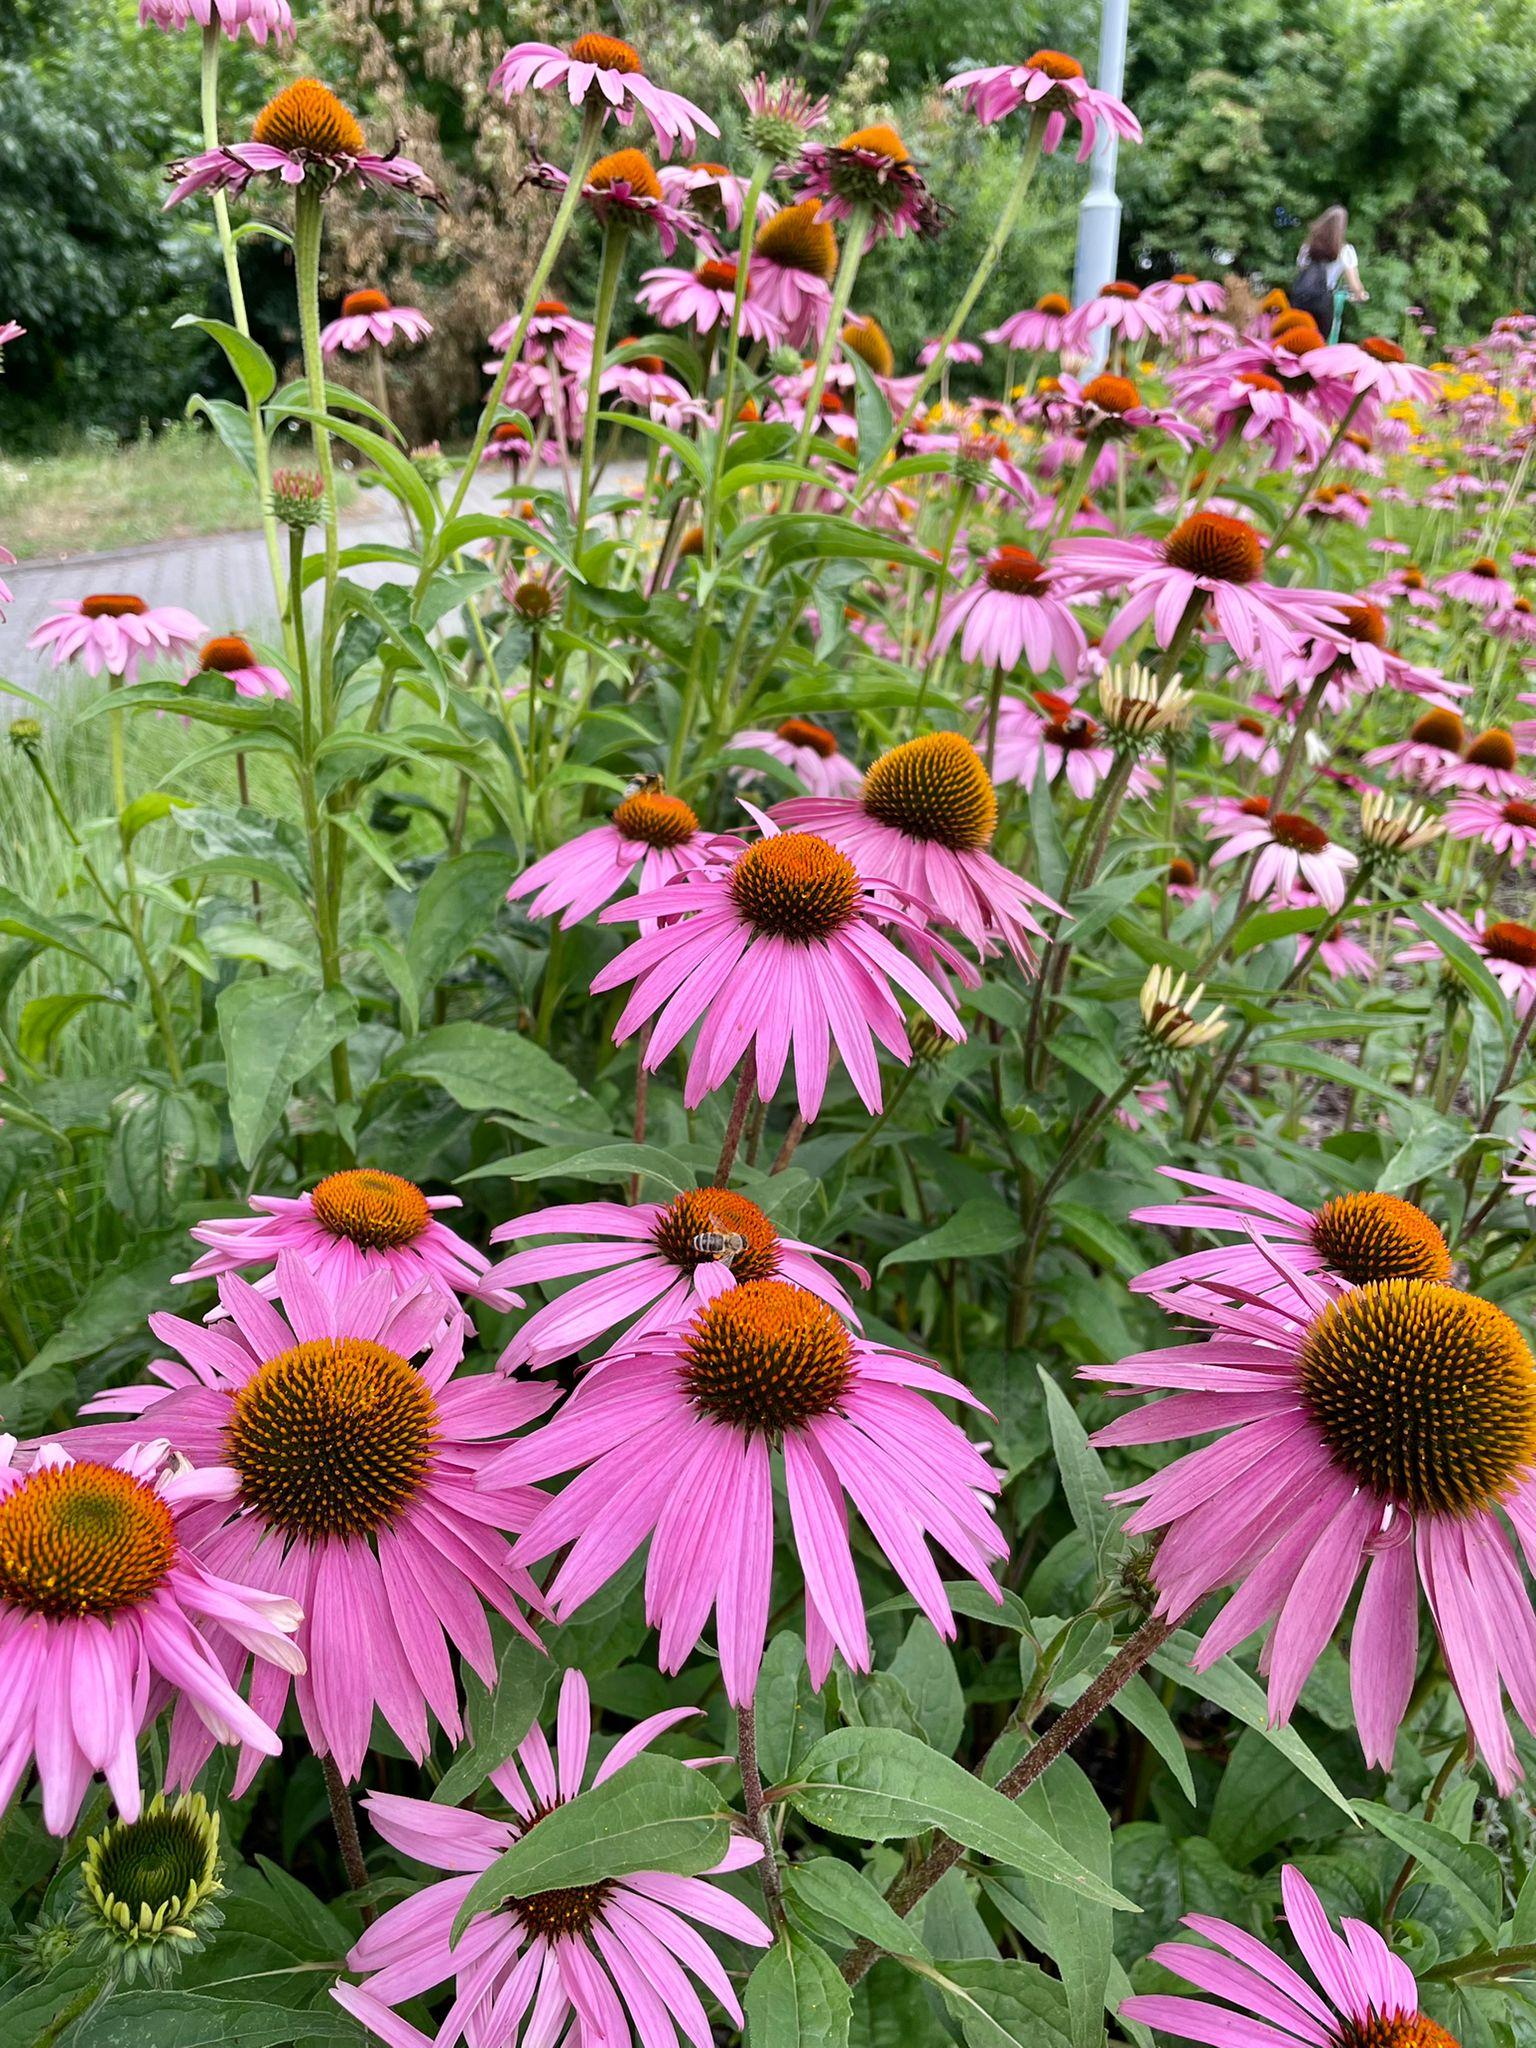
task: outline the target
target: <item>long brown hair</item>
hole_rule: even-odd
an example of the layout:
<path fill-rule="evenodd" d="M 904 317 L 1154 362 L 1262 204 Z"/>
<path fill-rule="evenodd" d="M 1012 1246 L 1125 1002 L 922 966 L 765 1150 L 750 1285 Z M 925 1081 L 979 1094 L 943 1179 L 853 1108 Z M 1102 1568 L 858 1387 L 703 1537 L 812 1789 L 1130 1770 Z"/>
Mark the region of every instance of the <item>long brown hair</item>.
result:
<path fill-rule="evenodd" d="M 1339 259 L 1344 247 L 1348 228 L 1348 216 L 1345 208 L 1335 205 L 1322 213 L 1312 224 L 1307 237 L 1307 255 L 1313 260 L 1329 264 Z"/>

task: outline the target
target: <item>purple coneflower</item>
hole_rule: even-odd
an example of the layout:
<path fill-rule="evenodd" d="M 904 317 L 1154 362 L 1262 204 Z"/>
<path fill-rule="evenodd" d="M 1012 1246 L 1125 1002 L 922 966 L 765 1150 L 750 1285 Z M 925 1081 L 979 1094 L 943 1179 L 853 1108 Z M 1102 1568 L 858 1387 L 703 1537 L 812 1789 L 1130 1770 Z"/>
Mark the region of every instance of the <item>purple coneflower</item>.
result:
<path fill-rule="evenodd" d="M 700 335 L 729 328 L 737 288 L 738 266 L 736 260 L 708 257 L 692 271 L 668 267 L 654 268 L 643 273 L 636 295 L 641 306 L 665 327 L 692 325 Z M 748 340 L 774 346 L 783 338 L 784 328 L 779 316 L 751 291 L 750 279 L 741 303 L 740 333 Z"/>
<path fill-rule="evenodd" d="M 1274 686 L 1282 684 L 1285 663 L 1306 633 L 1321 633 L 1343 615 L 1343 603 L 1331 592 L 1275 585 L 1264 579 L 1264 550 L 1259 534 L 1247 521 L 1203 510 L 1187 517 L 1162 540 L 1070 537 L 1056 550 L 1056 560 L 1086 588 L 1126 590 L 1126 599 L 1102 638 L 1103 652 L 1109 656 L 1150 619 L 1158 646 L 1169 647 L 1186 613 L 1203 594 L 1223 638 L 1241 661 L 1260 667 Z"/>
<path fill-rule="evenodd" d="M 452 1925 L 477 1876 L 548 1815 L 587 1787 L 601 1785 L 697 1708 L 670 1708 L 641 1721 L 620 1736 L 588 1779 L 593 1718 L 587 1680 L 573 1668 L 562 1679 L 553 1747 L 536 1723 L 511 1758 L 491 1772 L 491 1781 L 513 1809 L 509 1822 L 416 1797 L 373 1792 L 362 1803 L 379 1835 L 409 1860 L 453 1873 L 387 1910 L 359 1939 L 346 1961 L 368 1980 L 360 1987 L 337 1983 L 332 1996 L 390 2048 L 433 2048 L 433 2041 L 394 2010 L 453 1977 L 457 1999 L 435 2042 L 457 2042 L 466 2031 L 475 2048 L 511 2048 L 514 2042 L 628 2043 L 632 2034 L 648 2048 L 677 2048 L 679 2033 L 695 2048 L 710 2040 L 710 2023 L 691 1979 L 697 1979 L 739 2028 L 743 2017 L 730 1978 L 696 1928 L 702 1926 L 754 1947 L 767 1947 L 773 1936 L 757 1915 L 706 1878 L 751 1866 L 763 1853 L 751 1838 L 733 1833 L 724 1859 L 698 1878 L 643 1871 L 589 1885 L 508 1898 L 473 1917 L 457 1942 Z"/>
<path fill-rule="evenodd" d="M 1034 910 L 1058 911 L 1050 897 L 1006 868 L 987 850 L 997 826 L 997 807 L 993 784 L 975 747 L 960 733 L 935 731 L 889 749 L 869 768 L 858 796 L 789 799 L 774 808 L 774 819 L 794 831 L 816 833 L 842 850 L 867 880 L 894 885 L 907 902 L 921 905 L 934 921 L 956 929 L 985 956 L 999 940 L 1026 970 L 1034 965 L 1032 939 L 1044 936 Z"/>
<path fill-rule="evenodd" d="M 1212 280 L 1201 280 L 1195 273 L 1181 272 L 1147 287 L 1145 295 L 1172 311 L 1193 311 L 1203 313 L 1219 313 L 1226 305 L 1226 293 L 1223 286 Z"/>
<path fill-rule="evenodd" d="M 1108 329 L 1112 339 L 1135 345 L 1164 342 L 1172 330 L 1172 315 L 1155 301 L 1144 298 L 1139 287 L 1129 282 L 1117 280 L 1104 285 L 1095 297 L 1087 301 L 1073 313 L 1064 331 L 1067 348 L 1085 354 L 1092 348 L 1094 335 L 1102 328 Z"/>
<path fill-rule="evenodd" d="M 1210 737 L 1219 747 L 1222 761 L 1228 765 L 1240 760 L 1254 763 L 1263 776 L 1275 776 L 1281 764 L 1281 753 L 1273 738 L 1273 724 L 1258 717 L 1244 714 L 1230 721 L 1213 721 L 1209 728 Z"/>
<path fill-rule="evenodd" d="M 257 1266 L 267 1269 L 255 1285 L 269 1296 L 276 1286 L 274 1266 L 284 1252 L 298 1255 L 323 1286 L 336 1295 L 351 1291 L 372 1275 L 386 1272 L 396 1293 L 406 1294 L 426 1281 L 453 1297 L 480 1299 L 501 1310 L 522 1305 L 487 1282 L 488 1257 L 441 1221 L 437 1212 L 461 1208 L 461 1199 L 450 1194 L 429 1196 L 408 1179 L 377 1167 L 345 1168 L 322 1179 L 311 1192 L 295 1197 L 254 1195 L 249 1200 L 251 1215 L 197 1222 L 189 1234 L 207 1249 L 176 1282 L 196 1282 Z"/>
<path fill-rule="evenodd" d="M 749 749 L 762 752 L 790 767 L 811 796 L 832 797 L 860 788 L 863 778 L 861 770 L 841 751 L 836 735 L 823 726 L 803 717 L 790 717 L 771 730 L 745 730 L 737 732 L 728 743 L 728 750 Z M 742 771 L 742 781 L 750 779 L 753 771 Z"/>
<path fill-rule="evenodd" d="M 1229 1233 L 1237 1242 L 1186 1254 L 1144 1272 L 1130 1283 L 1134 1291 L 1166 1296 L 1182 1288 L 1210 1284 L 1263 1291 L 1275 1285 L 1272 1254 L 1260 1236 L 1274 1245 L 1292 1272 L 1307 1276 L 1329 1291 L 1395 1277 L 1449 1281 L 1453 1265 L 1444 1235 L 1421 1209 L 1399 1197 L 1373 1191 L 1346 1193 L 1311 1211 L 1276 1193 L 1246 1182 L 1165 1165 L 1158 1173 L 1195 1191 L 1175 1202 L 1145 1206 L 1132 1211 L 1132 1220 L 1180 1231 L 1194 1230 Z"/>
<path fill-rule="evenodd" d="M 1440 379 L 1435 372 L 1409 363 L 1401 346 L 1382 337 L 1370 337 L 1363 344 L 1338 343 L 1310 352 L 1307 363 L 1308 373 L 1321 378 L 1341 378 L 1347 380 L 1354 394 L 1367 396 L 1383 405 L 1407 402 L 1420 404 L 1433 402 L 1440 393 Z"/>
<path fill-rule="evenodd" d="M 1519 868 L 1536 846 L 1536 803 L 1524 798 L 1500 798 L 1470 791 L 1456 796 L 1445 809 L 1445 831 L 1450 838 L 1478 840 L 1492 852 L 1506 856 L 1513 867 Z"/>
<path fill-rule="evenodd" d="M 1502 1518 L 1512 1524 L 1529 1563 L 1536 1563 L 1536 1360 L 1504 1310 L 1435 1279 L 1388 1277 L 1332 1294 L 1289 1267 L 1276 1249 L 1267 1298 L 1210 1279 L 1168 1304 L 1183 1323 L 1207 1323 L 1211 1336 L 1083 1371 L 1128 1393 L 1154 1389 L 1172 1396 L 1114 1421 L 1094 1439 L 1101 1445 L 1167 1443 L 1199 1434 L 1217 1436 L 1114 1497 L 1143 1503 L 1126 1519 L 1128 1533 L 1164 1532 L 1150 1568 L 1161 1614 L 1180 1618 L 1225 1585 L 1237 1586 L 1202 1638 L 1193 1662 L 1202 1669 L 1272 1622 L 1264 1654 L 1271 1720 L 1286 1723 L 1308 1676 L 1333 1638 L 1358 1577 L 1366 1573 L 1348 1648 L 1353 1705 L 1366 1763 L 1389 1769 L 1418 1666 L 1418 1585 L 1422 1582 L 1439 1647 L 1477 1746 L 1499 1789 L 1507 1794 L 1520 1769 L 1500 1700 L 1501 1681 L 1520 1720 L 1536 1724 L 1536 1614 Z"/>
<path fill-rule="evenodd" d="M 826 1302 L 782 1279 L 737 1285 L 702 1307 L 691 1323 L 616 1350 L 590 1368 L 553 1422 L 500 1454 L 486 1471 L 488 1484 L 517 1485 L 567 1472 L 577 1473 L 519 1543 L 519 1560 L 531 1564 L 571 1545 L 547 1591 L 554 1613 L 563 1621 L 607 1582 L 649 1536 L 646 1617 L 660 1629 L 659 1662 L 665 1672 L 681 1668 L 713 1613 L 726 1694 L 734 1705 L 751 1699 L 764 1648 L 774 1547 L 774 1450 L 781 1450 L 792 1539 L 805 1579 L 807 1657 L 813 1684 L 823 1683 L 836 1650 L 860 1672 L 871 1665 L 864 1602 L 849 1540 L 845 1491 L 895 1575 L 941 1635 L 953 1639 L 955 1619 L 927 1543 L 931 1539 L 996 1599 L 992 1561 L 1006 1553 L 990 1507 L 1000 1476 L 929 1395 L 980 1406 L 968 1389 L 930 1363 L 855 1335 Z"/>
<path fill-rule="evenodd" d="M 1436 915 L 1482 959 L 1521 1019 L 1536 1001 L 1536 929 L 1517 920 L 1492 919 L 1481 909 L 1474 911 L 1471 922 L 1450 907 L 1436 906 Z M 1441 949 L 1432 939 L 1408 946 L 1394 957 L 1398 964 L 1433 962 L 1441 959 Z"/>
<path fill-rule="evenodd" d="M 286 185 L 298 186 L 315 179 L 332 186 L 349 180 L 365 187 L 408 190 L 440 202 L 440 197 L 419 164 L 393 152 L 385 157 L 370 152 L 358 120 L 326 86 L 311 78 L 301 78 L 284 87 L 257 115 L 250 140 L 204 151 L 170 166 L 173 188 L 166 203 L 168 207 L 207 189 L 239 193 L 257 177 L 275 177 Z"/>
<path fill-rule="evenodd" d="M 983 362 L 983 351 L 978 344 L 960 338 L 946 345 L 941 339 L 931 339 L 923 344 L 918 351 L 915 361 L 925 370 L 941 357 L 949 364 L 976 366 Z"/>
<path fill-rule="evenodd" d="M 581 368 L 589 364 L 594 338 L 592 324 L 574 316 L 565 302 L 557 299 L 543 299 L 536 303 L 522 347 L 523 357 L 530 362 L 542 362 L 550 352 L 567 368 Z M 505 351 L 515 338 L 520 318 L 514 315 L 492 331 L 487 340 L 493 349 Z"/>
<path fill-rule="evenodd" d="M 71 1831 L 93 1772 L 102 1771 L 123 1818 L 134 1821 L 142 1808 L 136 1741 L 148 1720 L 174 1692 L 177 1732 L 195 1719 L 207 1751 L 215 1742 L 244 1743 L 255 1756 L 279 1754 L 275 1712 L 265 1715 L 242 1699 L 233 1684 L 250 1653 L 285 1686 L 304 1661 L 292 1639 L 302 1617 L 292 1598 L 216 1574 L 191 1525 L 239 1486 L 220 1446 L 212 1444 L 204 1470 L 179 1469 L 164 1440 L 127 1442 L 111 1465 L 46 1442 L 20 1462 L 15 1436 L 0 1434 L 0 1809 L 8 1805 L 29 1762 L 37 1760 L 46 1829 L 58 1836 Z"/>
<path fill-rule="evenodd" d="M 1491 727 L 1469 739 L 1459 763 L 1447 767 L 1443 773 L 1441 786 L 1448 789 L 1469 790 L 1510 797 L 1530 797 L 1536 794 L 1531 779 L 1520 767 L 1518 750 L 1513 734 L 1503 727 Z"/>
<path fill-rule="evenodd" d="M 603 227 L 654 228 L 663 254 L 670 257 L 681 237 L 695 242 L 708 241 L 703 225 L 685 208 L 671 204 L 665 198 L 656 169 L 639 149 L 625 148 L 599 159 L 588 172 L 582 187 L 582 198 Z M 550 163 L 537 163 L 527 175 L 528 181 L 563 193 L 569 184 L 569 173 Z"/>
<path fill-rule="evenodd" d="M 781 321 L 788 344 L 796 349 L 821 340 L 830 313 L 831 287 L 838 261 L 836 236 L 829 222 L 821 219 L 817 200 L 809 199 L 783 208 L 769 220 L 759 223 L 753 238 L 749 267 L 752 288 L 761 303 Z"/>
<path fill-rule="evenodd" d="M 718 136 L 718 127 L 705 113 L 682 95 L 661 89 L 645 76 L 640 54 L 628 42 L 603 33 L 589 32 L 578 37 L 567 49 L 541 42 L 522 42 L 506 53 L 494 69 L 489 85 L 507 100 L 531 90 L 550 91 L 563 86 L 573 108 L 602 101 L 622 125 L 630 126 L 636 106 L 645 114 L 655 134 L 661 156 L 668 159 L 677 143 L 691 154 L 697 147 L 697 129 Z"/>
<path fill-rule="evenodd" d="M 239 635 L 228 634 L 215 637 L 206 642 L 198 654 L 193 674 L 212 672 L 226 676 L 240 696 L 288 698 L 293 694 L 291 684 L 282 671 L 270 665 L 259 662 L 249 642 Z"/>
<path fill-rule="evenodd" d="M 1348 2048 L 1369 2042 L 1372 2048 L 1458 2048 L 1452 2036 L 1420 2009 L 1416 1979 L 1407 1964 L 1393 1954 L 1378 1931 L 1357 1919 L 1342 1920 L 1343 1936 L 1334 1934 L 1318 1896 L 1297 1869 L 1286 1865 L 1280 1876 L 1282 1901 L 1292 1938 L 1322 1989 L 1323 1997 L 1270 1946 L 1234 1924 L 1201 1912 L 1185 1915 L 1182 1924 L 1214 1946 L 1165 1941 L 1152 1950 L 1150 1960 L 1223 2003 L 1167 1994 L 1137 1994 L 1121 2002 L 1120 2016 L 1182 2039 L 1229 2048 Z"/>
<path fill-rule="evenodd" d="M 819 1113 L 834 1043 L 866 1108 L 878 1113 L 882 1099 L 876 1040 L 905 1065 L 912 1055 L 893 982 L 949 1037 L 966 1036 L 946 991 L 929 969 L 935 961 L 974 987 L 980 978 L 957 951 L 927 931 L 923 907 L 892 901 L 892 887 L 861 876 L 852 859 L 825 839 L 806 832 L 785 833 L 763 818 L 765 837 L 742 850 L 728 869 L 698 871 L 605 910 L 602 921 L 659 919 L 664 923 L 626 948 L 592 982 L 593 994 L 636 983 L 614 1033 L 617 1043 L 654 1018 L 643 1063 L 654 1071 L 695 1025 L 701 1025 L 685 1081 L 685 1105 L 695 1107 L 748 1059 L 760 1099 L 771 1099 L 793 1048 L 797 1109 L 808 1122 Z M 918 959 L 907 958 L 882 926 L 901 936 Z"/>
<path fill-rule="evenodd" d="M 239 1481 L 197 1516 L 197 1552 L 204 1564 L 296 1601 L 305 1614 L 297 1639 L 309 1667 L 294 1680 L 299 1714 L 312 1748 L 352 1780 L 361 1768 L 376 1707 L 418 1762 L 429 1750 L 428 1707 L 455 1744 L 463 1732 L 449 1640 L 488 1686 L 495 1681 L 495 1655 L 482 1601 L 533 1641 L 520 1602 L 539 1610 L 538 1589 L 512 1558 L 501 1531 L 525 1528 L 542 1497 L 527 1489 L 478 1485 L 492 1445 L 548 1408 L 554 1389 L 494 1375 L 452 1379 L 463 1344 L 453 1327 L 452 1298 L 426 1282 L 401 1295 L 392 1273 L 377 1267 L 356 1287 L 339 1291 L 290 1251 L 277 1264 L 276 1305 L 231 1272 L 218 1281 L 222 1319 L 206 1325 L 159 1313 L 150 1328 L 184 1363 L 162 1358 L 150 1367 L 155 1383 L 114 1389 L 87 1404 L 85 1414 L 131 1416 L 131 1422 L 85 1424 L 69 1440 L 92 1449 L 118 1447 L 151 1426 L 193 1464 L 227 1463 Z M 286 1702 L 290 1671 L 263 1665 L 251 1680 L 252 1709 L 276 1723 Z M 177 1729 L 168 1776 L 188 1780 L 204 1762 L 210 1739 Z M 260 1757 L 249 1747 L 235 1782 L 248 1785 Z"/>
<path fill-rule="evenodd" d="M 1248 820 L 1243 827 L 1232 832 L 1209 860 L 1212 868 L 1255 854 L 1245 893 L 1256 899 L 1270 896 L 1283 897 L 1294 888 L 1301 877 L 1330 911 L 1339 912 L 1346 898 L 1348 873 L 1357 865 L 1357 855 L 1335 842 L 1321 825 L 1301 813 L 1277 812 Z"/>
<path fill-rule="evenodd" d="M 1086 636 L 1066 601 L 1077 587 L 1073 580 L 1020 546 L 1002 545 L 984 565 L 979 579 L 946 598 L 930 653 L 936 658 L 958 637 L 963 660 L 1012 672 L 1024 658 L 1036 674 L 1044 674 L 1054 658 L 1064 679 L 1075 678 L 1086 655 Z"/>
<path fill-rule="evenodd" d="M 416 308 L 395 306 L 383 291 L 368 287 L 344 295 L 340 315 L 321 330 L 321 349 L 328 354 L 342 350 L 356 354 L 372 346 L 386 349 L 397 339 L 413 344 L 426 340 L 433 331 L 430 321 Z"/>
<path fill-rule="evenodd" d="M 44 619 L 28 640 L 29 649 L 49 648 L 55 668 L 77 660 L 90 676 L 104 672 L 127 682 L 136 680 L 141 660 L 187 655 L 206 637 L 207 628 L 187 610 L 173 606 L 150 606 L 137 595 L 101 593 L 70 601 Z"/>
<path fill-rule="evenodd" d="M 631 882 L 648 893 L 677 877 L 714 864 L 726 864 L 741 849 L 739 837 L 704 832 L 693 809 L 681 799 L 649 785 L 622 799 L 608 822 L 577 836 L 535 862 L 508 888 L 507 901 L 517 902 L 529 897 L 528 915 L 539 918 L 561 913 L 560 924 L 569 929 L 605 906 Z"/>
<path fill-rule="evenodd" d="M 1021 64 L 994 66 L 964 72 L 946 80 L 945 91 L 961 91 L 970 110 L 982 125 L 994 124 L 1019 109 L 1047 114 L 1041 148 L 1046 155 L 1056 152 L 1071 120 L 1078 122 L 1082 134 L 1077 160 L 1086 163 L 1093 150 L 1100 122 L 1121 139 L 1139 143 L 1142 138 L 1141 126 L 1124 102 L 1113 95 L 1088 85 L 1081 64 L 1060 50 L 1040 49 Z"/>
<path fill-rule="evenodd" d="M 1387 768 L 1403 780 L 1430 791 L 1441 789 L 1459 766 L 1467 732 L 1460 714 L 1447 707 L 1435 707 L 1423 713 L 1415 722 L 1407 739 L 1371 750 L 1363 756 L 1363 766 Z"/>
<path fill-rule="evenodd" d="M 739 234 L 751 181 L 730 171 L 725 165 L 707 161 L 695 161 L 686 165 L 662 165 L 659 175 L 665 197 L 703 218 L 718 216 L 730 234 Z M 759 194 L 754 218 L 761 223 L 778 211 L 778 202 L 765 190 Z"/>
<path fill-rule="evenodd" d="M 1509 608 L 1518 594 L 1514 586 L 1502 574 L 1495 559 L 1481 555 L 1465 568 L 1454 571 L 1438 579 L 1435 587 L 1445 595 L 1484 611 Z"/>
<path fill-rule="evenodd" d="M 138 17 L 140 27 L 152 27 L 169 32 L 179 32 L 192 24 L 205 29 L 216 24 L 232 42 L 244 31 L 258 46 L 264 45 L 270 35 L 291 38 L 295 32 L 289 0 L 139 0 Z"/>
<path fill-rule="evenodd" d="M 1062 293 L 1048 292 L 1038 299 L 1033 307 L 1016 312 L 994 329 L 985 332 L 983 338 L 988 343 L 1022 353 L 1057 352 L 1063 347 L 1066 325 L 1072 311 L 1070 300 Z"/>
<path fill-rule="evenodd" d="M 498 1283 L 516 1285 L 588 1275 L 522 1323 L 498 1361 L 503 1370 L 550 1364 L 615 1331 L 637 1316 L 620 1341 L 631 1349 L 641 1338 L 690 1320 L 699 1307 L 735 1284 L 780 1277 L 820 1297 L 855 1325 L 860 1321 L 841 1283 L 817 1262 L 836 1255 L 782 1236 L 761 1209 L 747 1197 L 723 1188 L 681 1190 L 670 1202 L 628 1205 L 604 1201 L 558 1205 L 513 1218 L 492 1231 L 492 1243 L 512 1243 L 539 1236 L 575 1236 L 581 1241 L 515 1251 L 493 1270 Z M 867 1286 L 868 1273 L 851 1261 L 839 1259 Z"/>

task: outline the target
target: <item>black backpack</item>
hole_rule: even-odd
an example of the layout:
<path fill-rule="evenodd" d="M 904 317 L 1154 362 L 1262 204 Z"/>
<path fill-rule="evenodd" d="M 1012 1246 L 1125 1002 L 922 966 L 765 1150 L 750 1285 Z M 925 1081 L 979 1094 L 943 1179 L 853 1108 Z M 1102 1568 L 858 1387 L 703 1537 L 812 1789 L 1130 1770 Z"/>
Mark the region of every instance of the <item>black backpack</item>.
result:
<path fill-rule="evenodd" d="M 1334 294 L 1328 283 L 1327 264 L 1309 255 L 1299 262 L 1295 279 L 1289 290 L 1290 303 L 1295 308 L 1310 315 L 1325 336 L 1329 333 L 1334 315 Z"/>

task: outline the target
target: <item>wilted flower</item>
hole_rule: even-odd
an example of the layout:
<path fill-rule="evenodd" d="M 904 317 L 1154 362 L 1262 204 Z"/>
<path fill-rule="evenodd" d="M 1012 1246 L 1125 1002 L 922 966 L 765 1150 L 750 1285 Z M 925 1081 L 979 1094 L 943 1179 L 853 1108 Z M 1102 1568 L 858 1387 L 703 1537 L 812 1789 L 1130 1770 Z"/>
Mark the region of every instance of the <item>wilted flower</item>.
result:
<path fill-rule="evenodd" d="M 813 98 L 799 80 L 781 80 L 771 84 L 763 72 L 739 88 L 747 106 L 745 130 L 750 145 L 759 154 L 784 165 L 793 161 L 806 137 L 825 123 L 829 102 L 825 97 Z"/>
<path fill-rule="evenodd" d="M 1139 994 L 1141 1021 L 1139 1050 L 1144 1063 L 1168 1069 L 1178 1064 L 1184 1056 L 1222 1037 L 1227 1029 L 1223 1006 L 1217 1005 L 1202 1018 L 1198 1012 L 1206 990 L 1203 982 L 1188 990 L 1188 975 L 1180 974 L 1176 979 L 1170 967 L 1156 965 L 1149 973 Z"/>
<path fill-rule="evenodd" d="M 1426 807 L 1409 803 L 1399 804 L 1383 792 L 1370 790 L 1361 798 L 1360 823 L 1363 861 L 1368 865 L 1393 865 L 1439 838 L 1446 829 L 1445 824 Z"/>
<path fill-rule="evenodd" d="M 802 152 L 798 174 L 803 191 L 821 201 L 820 216 L 830 220 L 850 218 L 857 207 L 868 207 L 872 216 L 869 234 L 871 243 L 887 235 L 899 238 L 911 233 L 929 237 L 943 230 L 947 211 L 934 199 L 895 128 L 881 122 L 853 132 L 837 144 L 810 144 Z"/>
<path fill-rule="evenodd" d="M 1098 695 L 1103 724 L 1115 743 L 1137 749 L 1168 730 L 1186 725 L 1195 699 L 1176 678 L 1164 683 L 1140 663 L 1132 662 L 1128 667 L 1112 666 L 1099 680 Z"/>

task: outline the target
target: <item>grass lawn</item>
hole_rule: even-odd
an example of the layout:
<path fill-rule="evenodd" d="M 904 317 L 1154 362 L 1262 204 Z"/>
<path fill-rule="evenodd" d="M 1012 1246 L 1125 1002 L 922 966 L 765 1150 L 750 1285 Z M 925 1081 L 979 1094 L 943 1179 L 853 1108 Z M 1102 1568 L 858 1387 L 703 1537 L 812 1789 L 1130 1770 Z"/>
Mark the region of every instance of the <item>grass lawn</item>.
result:
<path fill-rule="evenodd" d="M 13 459 L 0 452 L 0 539 L 19 559 L 100 551 L 252 527 L 258 523 L 253 486 L 211 432 L 188 423 L 174 425 L 155 437 L 103 448 L 86 446 L 58 455 Z M 356 498 L 356 487 L 343 475 L 337 483 L 343 509 Z"/>

